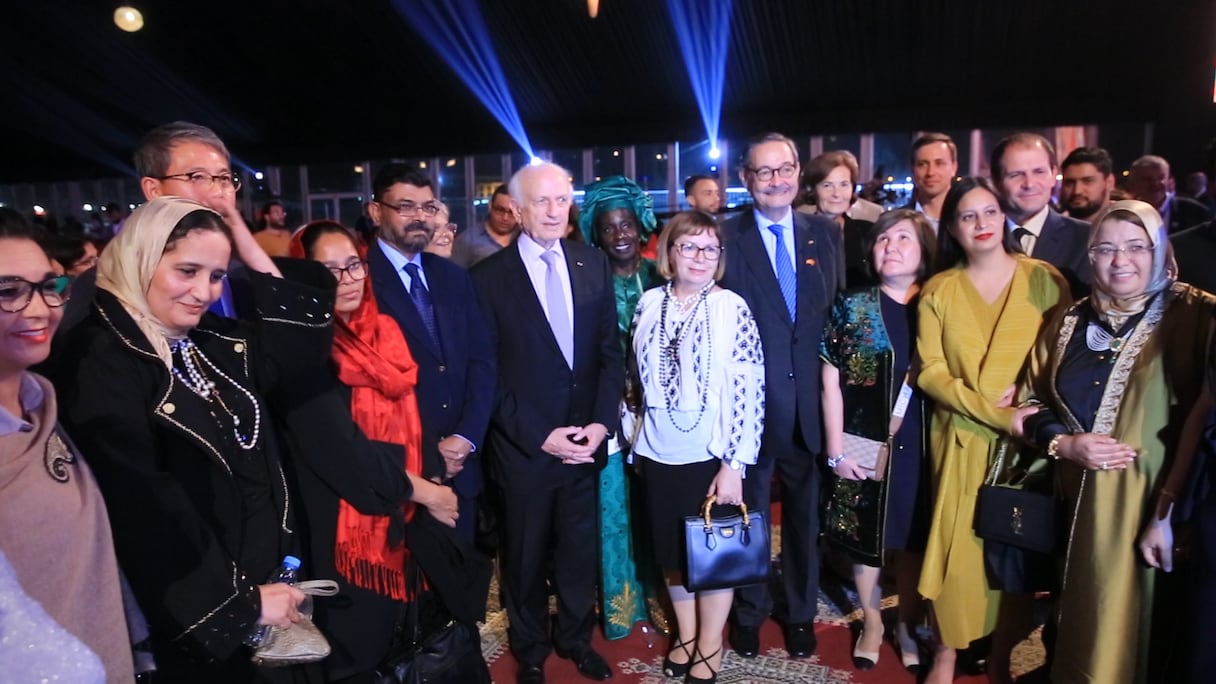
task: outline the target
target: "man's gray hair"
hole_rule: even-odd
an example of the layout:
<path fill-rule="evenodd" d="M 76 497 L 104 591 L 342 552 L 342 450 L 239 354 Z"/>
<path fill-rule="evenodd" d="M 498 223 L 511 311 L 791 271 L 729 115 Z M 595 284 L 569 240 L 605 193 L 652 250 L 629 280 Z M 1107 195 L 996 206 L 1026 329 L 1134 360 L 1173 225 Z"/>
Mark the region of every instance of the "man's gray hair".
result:
<path fill-rule="evenodd" d="M 170 163 L 171 151 L 174 145 L 185 141 L 195 142 L 212 147 L 221 153 L 226 160 L 230 160 L 229 152 L 221 139 L 210 129 L 204 126 L 184 121 L 174 121 L 157 127 L 147 133 L 141 140 L 134 154 L 134 164 L 139 177 L 161 178 L 167 174 Z"/>
<path fill-rule="evenodd" d="M 553 162 L 543 162 L 539 164 L 528 164 L 516 171 L 508 182 L 508 193 L 517 206 L 523 206 L 525 202 L 523 194 L 523 184 L 527 177 L 540 172 L 551 170 L 560 173 L 563 178 L 569 179 L 573 176 L 567 169 Z M 571 200 L 573 195 L 573 186 L 571 182 Z"/>

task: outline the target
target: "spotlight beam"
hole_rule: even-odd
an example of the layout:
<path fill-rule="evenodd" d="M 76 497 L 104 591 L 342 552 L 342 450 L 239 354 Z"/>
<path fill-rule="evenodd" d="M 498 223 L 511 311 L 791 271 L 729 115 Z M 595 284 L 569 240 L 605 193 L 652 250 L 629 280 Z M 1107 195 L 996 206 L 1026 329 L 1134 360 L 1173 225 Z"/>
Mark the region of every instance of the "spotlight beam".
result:
<path fill-rule="evenodd" d="M 429 0 L 422 2 L 403 0 L 392 0 L 393 8 L 449 66 L 531 159 L 534 152 L 495 52 L 488 28 L 475 0 Z"/>
<path fill-rule="evenodd" d="M 717 150 L 726 57 L 729 45 L 733 0 L 720 0 L 709 2 L 702 0 L 667 0 L 667 6 L 711 148 Z"/>

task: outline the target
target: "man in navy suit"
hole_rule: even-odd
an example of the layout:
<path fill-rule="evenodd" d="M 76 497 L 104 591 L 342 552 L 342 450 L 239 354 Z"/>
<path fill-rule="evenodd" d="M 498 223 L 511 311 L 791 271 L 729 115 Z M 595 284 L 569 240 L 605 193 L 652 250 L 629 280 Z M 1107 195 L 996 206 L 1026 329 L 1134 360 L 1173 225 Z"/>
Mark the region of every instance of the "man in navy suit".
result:
<path fill-rule="evenodd" d="M 812 625 L 817 612 L 820 560 L 818 555 L 820 466 L 816 459 L 823 451 L 820 417 L 820 365 L 818 350 L 826 315 L 837 291 L 844 284 L 842 232 L 830 220 L 792 211 L 791 206 L 797 193 L 800 169 L 796 145 L 784 135 L 770 133 L 751 142 L 740 177 L 751 193 L 755 207 L 728 221 L 723 228 L 726 240 L 726 274 L 721 284 L 744 297 L 756 319 L 764 351 L 766 383 L 765 426 L 759 463 L 748 471 L 744 499 L 756 510 L 769 510 L 771 481 L 775 472 L 782 483 L 782 565 L 788 612 L 784 617 L 787 652 L 794 657 L 809 657 L 817 645 Z M 755 657 L 759 650 L 759 627 L 772 611 L 773 602 L 765 584 L 737 589 L 731 635 L 732 646 L 740 656 Z"/>
<path fill-rule="evenodd" d="M 374 294 L 381 310 L 399 323 L 418 368 L 417 397 L 423 432 L 424 476 L 450 480 L 460 502 L 457 530 L 463 540 L 472 543 L 476 528 L 476 505 L 483 480 L 477 452 L 488 425 L 493 400 L 496 362 L 490 337 L 467 272 L 443 258 L 423 251 L 435 230 L 433 221 L 439 209 L 429 178 L 411 166 L 394 162 L 380 169 L 373 183 L 374 197 L 368 213 L 378 232 L 367 252 Z"/>
<path fill-rule="evenodd" d="M 1087 251 L 1089 227 L 1085 222 L 1063 216 L 1050 207 L 1050 203 L 1058 172 L 1057 156 L 1053 146 L 1045 137 L 1021 131 L 999 141 L 991 153 L 990 168 L 1007 216 L 1007 229 L 1011 231 L 1024 253 L 1049 263 L 1059 269 L 1069 283 L 1073 299 L 1089 294 L 1090 269 Z"/>
<path fill-rule="evenodd" d="M 618 338 L 615 296 L 608 263 L 600 250 L 564 239 L 574 192 L 567 171 L 552 163 L 521 168 L 512 178 L 508 188 L 523 231 L 513 244 L 479 262 L 471 274 L 496 343 L 498 378 L 497 400 L 486 441 L 490 478 L 502 493 L 504 538 L 502 558 L 503 596 L 509 619 L 509 645 L 519 664 L 518 682 L 532 684 L 544 682 L 544 661 L 554 647 L 559 656 L 572 660 L 583 677 L 598 680 L 612 678 L 611 668 L 590 646 L 599 562 L 597 474 L 607 463 L 605 439 L 617 427 L 624 382 L 623 356 Z M 558 604 L 557 622 L 550 641 L 547 580 L 548 558 L 552 558 L 552 585 Z"/>

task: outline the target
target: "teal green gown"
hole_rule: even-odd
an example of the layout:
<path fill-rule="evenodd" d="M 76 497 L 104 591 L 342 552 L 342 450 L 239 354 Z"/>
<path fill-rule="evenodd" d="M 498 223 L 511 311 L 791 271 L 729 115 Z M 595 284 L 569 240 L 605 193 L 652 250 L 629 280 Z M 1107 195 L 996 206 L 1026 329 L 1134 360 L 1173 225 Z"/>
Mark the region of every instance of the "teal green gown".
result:
<path fill-rule="evenodd" d="M 607 639 L 619 639 L 628 636 L 636 622 L 650 619 L 660 631 L 667 632 L 667 623 L 657 599 L 657 590 L 662 587 L 660 571 L 651 558 L 644 524 L 635 524 L 635 518 L 640 521 L 643 498 L 636 475 L 625 465 L 625 455 L 618 446 L 610 447 L 609 464 L 601 471 L 599 482 L 601 557 L 601 615 L 604 634 Z M 635 308 L 644 291 L 663 282 L 657 271 L 655 261 L 643 259 L 636 273 L 628 277 L 614 275 L 614 287 L 621 341 L 627 353 L 630 347 L 630 328 Z"/>

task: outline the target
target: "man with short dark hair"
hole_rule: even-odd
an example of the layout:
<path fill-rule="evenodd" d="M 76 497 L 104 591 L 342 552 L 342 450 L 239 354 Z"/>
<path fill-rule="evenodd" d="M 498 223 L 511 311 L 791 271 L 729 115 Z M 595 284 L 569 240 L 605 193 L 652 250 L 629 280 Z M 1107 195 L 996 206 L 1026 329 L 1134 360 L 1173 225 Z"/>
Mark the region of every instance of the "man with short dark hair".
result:
<path fill-rule="evenodd" d="M 416 392 L 423 431 L 424 476 L 450 480 L 458 496 L 459 510 L 456 529 L 464 541 L 474 542 L 477 498 L 482 489 L 481 465 L 475 452 L 485 435 L 494 398 L 494 350 L 467 271 L 441 257 L 424 251 L 435 230 L 434 219 L 439 209 L 429 177 L 408 164 L 390 163 L 378 171 L 373 183 L 373 202 L 367 209 L 377 229 L 376 239 L 368 247 L 367 257 L 377 305 L 400 325 L 418 369 Z"/>
<path fill-rule="evenodd" d="M 1216 218 L 1179 232 L 1171 236 L 1171 241 L 1178 268 L 1178 277 L 1181 281 L 1195 286 L 1212 293 L 1216 293 L 1216 268 L 1212 268 L 1216 261 Z M 1216 138 L 1212 138 L 1205 152 L 1205 159 L 1208 172 L 1212 178 L 1216 178 Z M 1216 196 L 1212 195 L 1213 190 L 1210 186 L 1208 196 L 1216 207 Z"/>
<path fill-rule="evenodd" d="M 912 201 L 906 206 L 923 214 L 929 221 L 932 227 L 937 231 L 945 198 L 958 172 L 957 147 L 951 137 L 943 133 L 931 132 L 920 135 L 911 145 L 911 161 L 914 187 Z"/>
<path fill-rule="evenodd" d="M 1065 158 L 1061 166 L 1062 182 L 1060 196 L 1060 204 L 1064 209 L 1064 215 L 1081 220 L 1087 221 L 1111 204 L 1111 192 L 1115 186 L 1115 178 L 1113 172 L 1113 162 L 1108 152 L 1101 147 L 1077 147 Z"/>
<path fill-rule="evenodd" d="M 723 202 L 722 190 L 715 176 L 708 174 L 696 174 L 689 177 L 684 184 L 685 200 L 690 209 L 714 215 L 721 209 Z"/>
<path fill-rule="evenodd" d="M 827 313 L 838 289 L 844 286 L 844 254 L 840 229 L 829 219 L 792 210 L 801 177 L 797 148 L 789 137 L 773 132 L 752 140 L 738 176 L 751 192 L 754 208 L 727 221 L 722 228 L 727 251 L 726 274 L 720 284 L 743 297 L 755 317 L 763 348 L 765 363 L 765 424 L 758 464 L 749 469 L 744 485 L 745 501 L 755 510 L 768 511 L 773 474 L 782 482 L 782 574 L 786 595 L 785 636 L 787 653 L 796 658 L 810 657 L 817 645 L 812 623 L 817 614 L 820 562 L 817 544 L 819 525 L 820 456 L 824 451 L 819 404 L 821 371 L 818 349 Z M 741 657 L 755 657 L 759 651 L 759 628 L 772 612 L 773 601 L 765 584 L 736 589 L 730 644 Z"/>
<path fill-rule="evenodd" d="M 261 212 L 262 216 L 261 226 L 254 234 L 255 239 L 271 257 L 286 257 L 290 255 L 290 243 L 293 232 L 286 226 L 286 213 L 282 202 L 276 199 L 268 202 L 264 205 Z"/>
<path fill-rule="evenodd" d="M 994 182 L 1000 194 L 1007 221 L 1007 225 L 1024 253 L 1052 264 L 1068 279 L 1074 300 L 1089 293 L 1090 271 L 1087 251 L 1089 227 L 1081 221 L 1063 216 L 1050 207 L 1050 203 L 1058 171 L 1055 149 L 1049 141 L 1039 134 L 1021 132 L 1007 137 L 998 142 L 991 153 L 990 166 Z"/>
<path fill-rule="evenodd" d="M 493 192 L 485 221 L 457 234 L 453 244 L 451 261 L 467 269 L 510 244 L 519 233 L 518 219 L 512 207 L 506 184 L 500 184 Z"/>
<path fill-rule="evenodd" d="M 1149 204 L 1157 210 L 1170 234 L 1195 226 L 1212 218 L 1211 213 L 1200 203 L 1190 198 L 1179 196 L 1175 193 L 1175 182 L 1171 173 L 1169 161 L 1159 155 L 1144 155 L 1132 163 L 1126 187 L 1133 197 Z"/>

